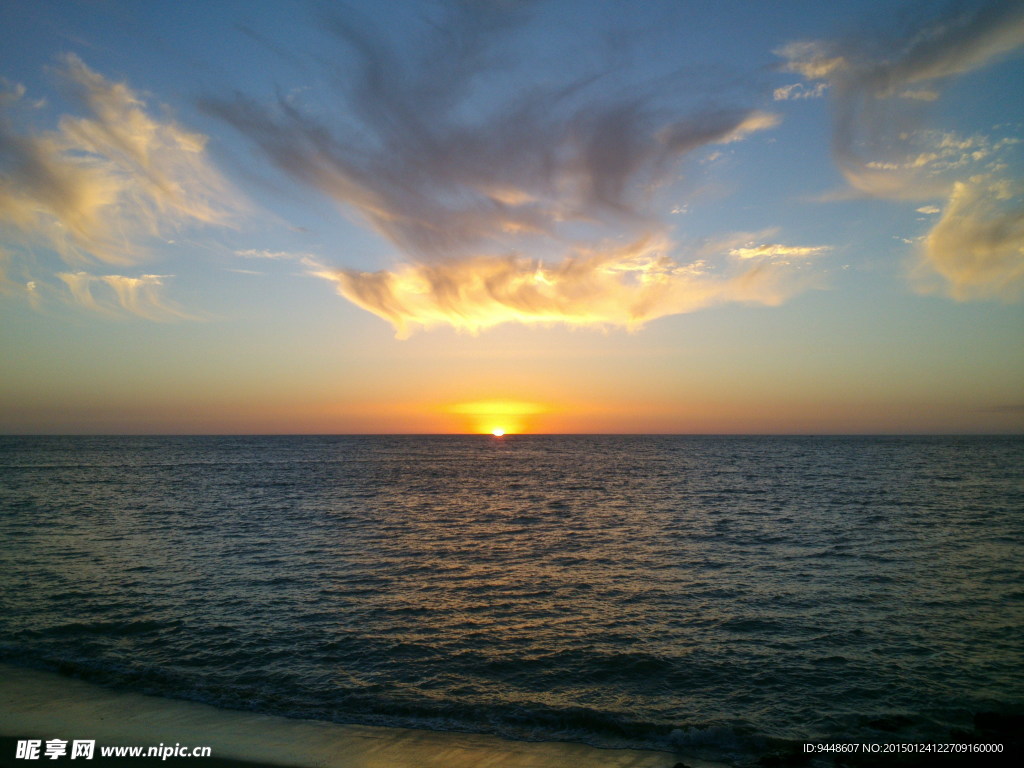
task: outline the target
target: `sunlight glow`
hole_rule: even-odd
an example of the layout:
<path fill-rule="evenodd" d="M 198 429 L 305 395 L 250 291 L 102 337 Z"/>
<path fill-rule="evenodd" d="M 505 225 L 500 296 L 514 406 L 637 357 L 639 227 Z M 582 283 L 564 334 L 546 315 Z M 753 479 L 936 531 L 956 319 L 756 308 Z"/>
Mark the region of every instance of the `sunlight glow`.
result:
<path fill-rule="evenodd" d="M 498 415 L 520 415 L 539 414 L 548 412 L 550 408 L 542 404 L 533 402 L 505 400 L 489 400 L 461 403 L 449 406 L 445 410 L 449 413 L 467 415 L 479 415 L 483 414 Z"/>
<path fill-rule="evenodd" d="M 553 406 L 542 403 L 502 398 L 459 403 L 442 406 L 440 412 L 456 417 L 451 431 L 478 434 L 489 434 L 499 437 L 506 434 L 519 434 L 535 432 L 535 418 L 553 411 Z"/>

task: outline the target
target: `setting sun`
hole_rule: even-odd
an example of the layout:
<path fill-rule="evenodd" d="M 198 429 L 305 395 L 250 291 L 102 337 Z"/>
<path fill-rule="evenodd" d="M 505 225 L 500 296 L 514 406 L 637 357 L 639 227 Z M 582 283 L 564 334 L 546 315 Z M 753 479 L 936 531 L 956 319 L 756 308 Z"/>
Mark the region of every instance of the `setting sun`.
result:
<path fill-rule="evenodd" d="M 554 406 L 537 402 L 507 399 L 489 399 L 441 406 L 440 412 L 457 416 L 452 430 L 475 434 L 490 434 L 496 437 L 500 437 L 506 434 L 520 434 L 536 432 L 537 417 L 552 411 Z"/>

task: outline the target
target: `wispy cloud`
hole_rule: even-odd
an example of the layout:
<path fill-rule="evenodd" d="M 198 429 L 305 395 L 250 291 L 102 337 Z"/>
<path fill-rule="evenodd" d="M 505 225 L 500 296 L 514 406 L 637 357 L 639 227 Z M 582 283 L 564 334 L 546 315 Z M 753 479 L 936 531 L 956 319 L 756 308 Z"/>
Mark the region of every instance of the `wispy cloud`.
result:
<path fill-rule="evenodd" d="M 126 313 L 157 321 L 176 319 L 197 319 L 162 296 L 164 281 L 172 276 L 167 275 L 143 275 L 136 277 L 112 274 L 108 275 L 92 275 L 82 271 L 73 273 L 58 273 L 57 277 L 65 283 L 73 302 L 90 310 L 110 315 L 117 315 Z"/>
<path fill-rule="evenodd" d="M 730 255 L 743 259 L 755 259 L 768 258 L 773 259 L 804 258 L 821 255 L 832 249 L 828 246 L 792 246 L 780 244 L 767 244 L 751 245 L 730 250 Z"/>
<path fill-rule="evenodd" d="M 774 52 L 785 60 L 784 69 L 801 75 L 809 80 L 820 80 L 828 78 L 848 68 L 848 62 L 843 56 L 832 50 L 828 44 L 818 41 L 797 41 L 786 44 Z"/>
<path fill-rule="evenodd" d="M 777 88 L 773 91 L 773 97 L 775 101 L 798 100 L 821 98 L 826 94 L 828 84 L 824 82 L 819 82 L 809 86 L 802 83 L 795 83 Z"/>
<path fill-rule="evenodd" d="M 938 100 L 948 79 L 980 68 L 1024 47 L 1024 7 L 1018 2 L 992 2 L 970 12 L 930 20 L 905 39 L 872 46 L 868 41 L 826 43 L 817 41 L 792 43 L 776 51 L 785 59 L 784 69 L 828 85 L 835 101 L 834 157 L 847 182 L 859 192 L 878 197 L 903 200 L 946 199 L 942 216 L 922 242 L 914 278 L 923 286 L 925 276 L 939 277 L 949 295 L 957 299 L 1020 297 L 1024 285 L 1024 206 L 1016 186 L 1002 175 L 1006 167 L 995 156 L 1017 141 L 1012 136 L 996 142 L 984 136 L 961 137 L 951 133 L 911 129 L 920 104 Z M 917 208 L 919 213 L 934 214 L 943 209 L 930 205 Z"/>
<path fill-rule="evenodd" d="M 311 254 L 281 251 L 274 251 L 263 249 L 244 249 L 244 250 L 235 250 L 234 255 L 244 258 L 257 259 L 282 260 L 295 260 L 310 256 Z"/>
<path fill-rule="evenodd" d="M 523 15 L 501 3 L 452 3 L 446 20 L 418 46 L 396 46 L 369 24 L 331 16 L 323 24 L 342 46 L 339 55 L 356 62 L 336 94 L 346 117 L 333 122 L 304 113 L 287 97 L 267 106 L 244 96 L 206 98 L 201 106 L 245 134 L 280 171 L 357 212 L 364 222 L 394 246 L 403 264 L 389 271 L 365 272 L 328 266 L 317 259 L 311 273 L 331 281 L 345 298 L 393 323 L 400 333 L 441 323 L 475 331 L 503 322 L 638 326 L 651 318 L 730 300 L 774 302 L 791 293 L 779 268 L 760 265 L 730 276 L 700 274 L 671 244 L 656 192 L 677 177 L 681 159 L 700 148 L 737 142 L 778 125 L 779 116 L 750 108 L 717 106 L 680 113 L 665 93 L 646 86 L 618 92 L 597 72 L 556 86 L 535 84 L 486 107 L 472 99 L 482 79 L 499 72 L 492 53 Z"/>
<path fill-rule="evenodd" d="M 775 52 L 785 60 L 784 69 L 801 74 L 807 79 L 829 81 L 846 90 L 881 98 L 896 97 L 919 98 L 920 94 L 911 89 L 928 84 L 927 91 L 931 94 L 938 81 L 975 70 L 988 64 L 995 58 L 1014 51 L 1024 43 L 1024 8 L 1014 0 L 996 0 L 974 10 L 924 21 L 904 40 L 878 41 L 879 46 L 873 48 L 863 40 L 834 42 L 804 41 L 789 43 Z"/>
<path fill-rule="evenodd" d="M 87 116 L 63 115 L 56 130 L 40 133 L 18 125 L 19 119 L 34 108 L 24 103 L 25 88 L 9 85 L 0 100 L 0 221 L 20 232 L 28 242 L 51 247 L 70 263 L 92 261 L 122 265 L 139 263 L 146 255 L 145 241 L 189 222 L 225 224 L 233 195 L 205 156 L 205 136 L 188 131 L 172 121 L 153 118 L 144 103 L 126 84 L 111 82 L 89 68 L 74 55 L 66 55 L 56 74 Z"/>

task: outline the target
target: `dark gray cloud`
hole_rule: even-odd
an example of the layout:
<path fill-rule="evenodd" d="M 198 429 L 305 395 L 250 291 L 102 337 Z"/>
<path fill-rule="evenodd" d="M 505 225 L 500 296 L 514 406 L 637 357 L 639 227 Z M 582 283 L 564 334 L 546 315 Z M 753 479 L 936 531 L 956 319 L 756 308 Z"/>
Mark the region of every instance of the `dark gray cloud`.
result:
<path fill-rule="evenodd" d="M 485 327 L 500 319 L 601 322 L 590 313 L 562 310 L 573 290 L 526 293 L 507 289 L 544 273 L 548 281 L 577 274 L 585 262 L 605 276 L 591 282 L 609 287 L 594 304 L 610 306 L 622 287 L 635 289 L 636 266 L 620 269 L 605 258 L 581 259 L 579 253 L 646 253 L 645 248 L 623 249 L 622 243 L 661 242 L 659 258 L 671 260 L 672 244 L 664 237 L 667 225 L 651 202 L 656 190 L 674 176 L 679 158 L 709 144 L 728 143 L 777 124 L 777 117 L 753 109 L 715 105 L 682 114 L 668 94 L 643 84 L 626 91 L 611 85 L 606 72 L 586 73 L 557 84 L 529 82 L 510 87 L 512 33 L 524 20 L 523 8 L 491 3 L 452 3 L 444 19 L 415 45 L 395 43 L 365 20 L 328 16 L 324 26 L 339 45 L 336 59 L 320 63 L 333 76 L 339 119 L 315 118 L 284 97 L 268 105 L 242 95 L 204 98 L 201 106 L 248 137 L 278 169 L 359 213 L 365 222 L 394 245 L 400 255 L 423 279 L 410 279 L 410 271 L 366 274 L 316 265 L 316 275 L 334 275 L 341 294 L 397 324 L 449 322 L 460 327 Z M 634 321 L 688 309 L 690 302 L 678 300 L 653 314 L 637 313 Z M 671 262 L 658 279 L 675 281 L 687 265 Z M 430 293 L 430 301 L 413 300 L 401 288 Z M 716 289 L 701 292 L 725 301 L 735 297 Z M 623 322 L 621 312 L 605 313 L 607 323 Z M 507 87 L 497 90 L 488 78 L 498 79 Z M 619 288 L 608 286 L 607 275 L 614 275 Z M 499 273 L 504 289 L 492 289 Z"/>

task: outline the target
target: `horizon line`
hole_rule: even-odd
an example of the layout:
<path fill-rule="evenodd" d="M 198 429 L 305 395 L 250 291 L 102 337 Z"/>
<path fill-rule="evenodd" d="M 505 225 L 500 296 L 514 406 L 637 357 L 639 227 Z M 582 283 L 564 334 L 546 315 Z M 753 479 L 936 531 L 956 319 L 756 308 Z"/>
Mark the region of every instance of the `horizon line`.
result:
<path fill-rule="evenodd" d="M 73 432 L 0 432 L 0 438 L 29 437 L 245 437 L 478 437 L 499 440 L 522 437 L 790 437 L 1024 437 L 1024 431 L 990 432 L 920 432 L 669 432 L 507 432 L 500 437 L 488 432 L 271 432 Z"/>

